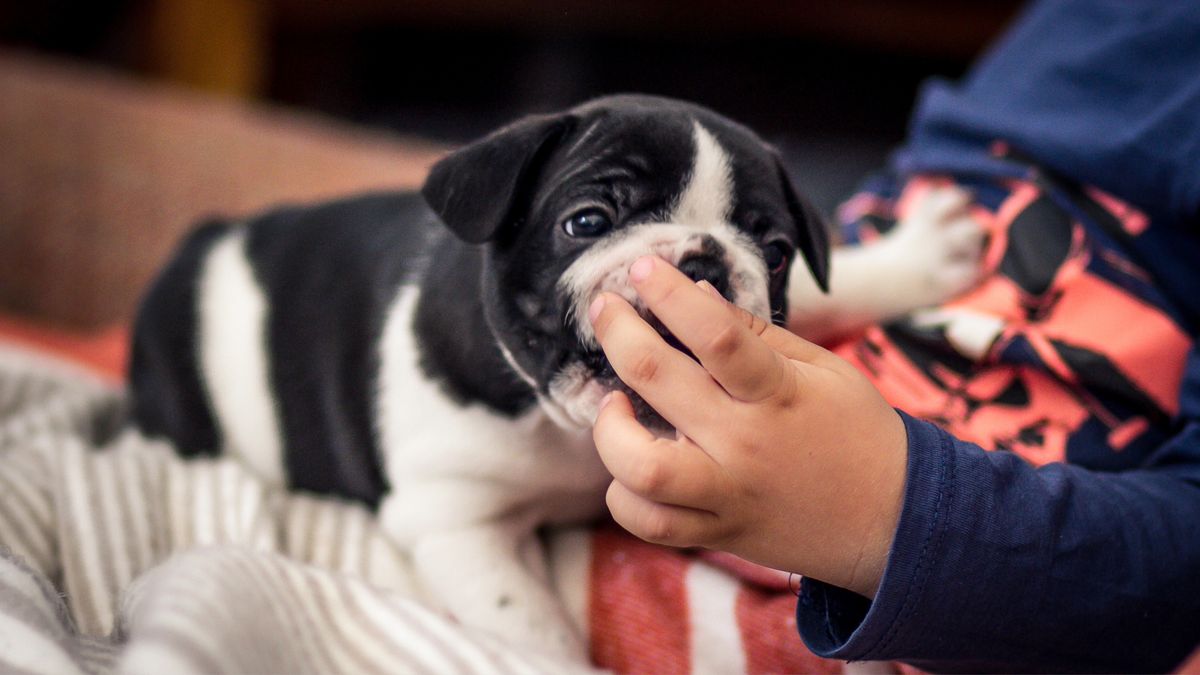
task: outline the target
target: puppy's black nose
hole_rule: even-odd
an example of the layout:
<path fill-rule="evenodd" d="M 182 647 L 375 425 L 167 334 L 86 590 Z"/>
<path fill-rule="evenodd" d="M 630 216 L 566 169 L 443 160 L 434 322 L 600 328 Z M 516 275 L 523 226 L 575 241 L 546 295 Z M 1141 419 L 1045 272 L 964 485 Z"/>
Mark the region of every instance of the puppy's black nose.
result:
<path fill-rule="evenodd" d="M 678 269 L 694 281 L 706 280 L 723 295 L 727 297 L 729 282 L 728 270 L 722 260 L 711 255 L 701 254 L 695 254 L 683 258 L 678 265 Z"/>

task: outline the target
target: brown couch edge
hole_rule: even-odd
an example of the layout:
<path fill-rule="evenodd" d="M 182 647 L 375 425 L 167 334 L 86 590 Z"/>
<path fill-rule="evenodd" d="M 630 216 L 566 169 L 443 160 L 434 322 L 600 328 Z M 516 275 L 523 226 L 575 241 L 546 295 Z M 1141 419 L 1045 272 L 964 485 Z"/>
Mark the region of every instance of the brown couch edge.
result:
<path fill-rule="evenodd" d="M 355 127 L 315 115 L 206 95 L 97 68 L 0 48 L 0 246 L 0 311 L 68 328 L 90 329 L 130 319 L 141 291 L 181 237 L 200 219 L 215 214 L 238 216 L 284 203 L 314 201 L 363 191 L 415 188 L 444 149 L 428 142 Z"/>

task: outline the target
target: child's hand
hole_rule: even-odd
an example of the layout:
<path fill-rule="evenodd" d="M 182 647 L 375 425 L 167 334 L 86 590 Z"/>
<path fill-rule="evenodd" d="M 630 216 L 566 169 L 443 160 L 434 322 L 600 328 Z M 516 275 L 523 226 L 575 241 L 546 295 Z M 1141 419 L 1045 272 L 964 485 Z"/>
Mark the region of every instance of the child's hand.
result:
<path fill-rule="evenodd" d="M 883 571 L 901 508 L 907 458 L 906 432 L 898 415 L 860 373 L 835 355 L 730 304 L 709 287 L 695 284 L 660 258 L 638 260 L 630 270 L 631 281 L 652 312 L 702 363 L 669 346 L 624 300 L 613 294 L 600 295 L 589 312 L 597 337 L 620 378 L 679 430 L 676 439 L 657 438 L 637 422 L 629 398 L 616 392 L 602 405 L 593 433 L 601 457 L 615 478 L 607 494 L 608 507 L 619 524 L 645 540 L 679 546 L 700 546 L 728 551 L 763 565 L 799 573 L 873 597 Z"/>

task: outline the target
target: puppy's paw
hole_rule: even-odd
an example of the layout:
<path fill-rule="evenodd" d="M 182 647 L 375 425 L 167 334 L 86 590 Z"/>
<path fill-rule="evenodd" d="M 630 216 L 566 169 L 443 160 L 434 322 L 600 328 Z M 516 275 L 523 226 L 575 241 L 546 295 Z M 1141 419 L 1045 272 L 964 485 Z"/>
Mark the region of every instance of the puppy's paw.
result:
<path fill-rule="evenodd" d="M 953 187 L 922 187 L 905 197 L 904 217 L 883 237 L 872 243 L 839 247 L 833 251 L 831 293 L 827 296 L 820 292 L 801 263 L 794 265 L 789 286 L 789 329 L 811 340 L 829 341 L 855 332 L 868 325 L 894 320 L 918 309 L 939 305 L 972 288 L 982 277 L 985 228 L 972 214 L 972 198 L 966 191 Z"/>
<path fill-rule="evenodd" d="M 940 304 L 970 289 L 979 281 L 982 270 L 981 260 L 984 247 L 984 227 L 971 213 L 971 195 L 960 188 L 949 186 L 937 186 L 929 189 L 916 197 L 908 213 L 885 239 L 896 275 L 893 281 L 903 287 L 913 308 Z"/>

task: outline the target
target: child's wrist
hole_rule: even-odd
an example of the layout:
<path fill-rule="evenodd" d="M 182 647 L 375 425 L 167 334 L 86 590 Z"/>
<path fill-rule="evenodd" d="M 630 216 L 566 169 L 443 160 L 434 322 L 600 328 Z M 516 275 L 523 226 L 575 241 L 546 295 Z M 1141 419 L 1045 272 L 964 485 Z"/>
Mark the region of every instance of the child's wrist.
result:
<path fill-rule="evenodd" d="M 862 494 L 871 496 L 864 504 L 865 528 L 860 542 L 861 548 L 855 557 L 847 581 L 844 587 L 868 598 L 874 598 L 886 567 L 903 506 L 907 464 L 907 433 L 901 416 L 892 410 L 892 420 L 882 431 L 877 453 L 869 464 L 869 470 L 874 476 L 864 478 Z"/>

